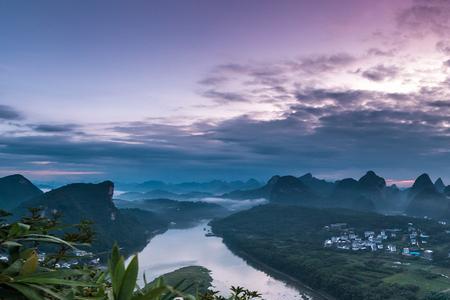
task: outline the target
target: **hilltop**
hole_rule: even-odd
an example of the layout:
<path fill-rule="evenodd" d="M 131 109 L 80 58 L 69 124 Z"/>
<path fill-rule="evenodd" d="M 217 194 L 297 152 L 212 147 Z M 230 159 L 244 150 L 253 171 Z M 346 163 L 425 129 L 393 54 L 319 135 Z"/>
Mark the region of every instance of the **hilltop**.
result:
<path fill-rule="evenodd" d="M 5 210 L 9 210 L 14 208 L 18 206 L 23 202 L 40 195 L 44 193 L 26 178 L 20 174 L 12 175 L 0 178 L 0 208 Z"/>
<path fill-rule="evenodd" d="M 14 215 L 26 215 L 27 208 L 36 207 L 42 208 L 45 215 L 60 214 L 63 222 L 67 224 L 76 224 L 84 220 L 89 220 L 93 221 L 93 228 L 96 233 L 93 244 L 93 250 L 98 251 L 106 251 L 117 241 L 124 249 L 124 251 L 128 253 L 138 248 L 145 246 L 147 240 L 155 234 L 155 231 L 165 230 L 167 223 L 159 218 L 155 213 L 146 211 L 120 210 L 113 203 L 112 198 L 114 191 L 114 184 L 110 181 L 106 181 L 98 184 L 75 183 L 67 185 L 42 194 L 22 203 L 13 211 Z"/>
<path fill-rule="evenodd" d="M 425 217 L 438 219 L 450 217 L 450 186 L 446 186 L 440 177 L 434 184 L 427 173 L 418 176 L 411 188 L 401 190 L 395 185 L 388 186 L 385 179 L 373 171 L 369 171 L 359 179 L 347 178 L 331 182 L 316 178 L 309 173 L 299 177 L 274 175 L 264 186 L 255 189 L 245 190 L 238 190 L 223 194 L 222 198 L 239 199 L 252 199 L 263 198 L 267 199 L 272 203 L 298 205 L 310 207 L 327 207 L 346 208 L 355 210 L 394 214 L 400 214 L 405 213 L 412 216 Z"/>

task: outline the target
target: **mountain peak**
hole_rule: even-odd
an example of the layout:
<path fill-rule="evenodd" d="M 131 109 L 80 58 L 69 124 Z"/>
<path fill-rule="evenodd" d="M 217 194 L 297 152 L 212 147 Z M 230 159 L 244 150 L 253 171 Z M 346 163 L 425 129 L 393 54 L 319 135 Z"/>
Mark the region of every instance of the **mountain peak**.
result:
<path fill-rule="evenodd" d="M 272 185 L 276 183 L 280 178 L 282 176 L 276 175 L 274 176 L 272 176 L 267 183 L 267 185 Z"/>
<path fill-rule="evenodd" d="M 442 179 L 440 177 L 435 181 L 434 185 L 437 191 L 442 193 L 444 191 L 445 187 L 445 185 Z"/>
<path fill-rule="evenodd" d="M 75 224 L 84 218 L 96 221 L 104 221 L 111 218 L 112 214 L 116 214 L 117 210 L 112 200 L 114 189 L 114 184 L 110 181 L 105 181 L 97 184 L 89 183 L 74 183 L 63 186 L 38 196 L 28 201 L 22 203 L 18 208 L 18 212 L 24 211 L 25 207 L 42 207 L 45 211 L 50 212 L 54 210 L 64 212 L 64 221 Z"/>
<path fill-rule="evenodd" d="M 345 178 L 341 180 L 339 180 L 336 182 L 338 186 L 348 187 L 352 186 L 357 186 L 358 181 L 352 178 Z"/>
<path fill-rule="evenodd" d="M 257 180 L 253 178 L 249 178 L 251 179 L 248 179 L 245 183 L 249 185 L 250 185 L 256 184 L 254 185 L 259 184 L 261 183 Z"/>
<path fill-rule="evenodd" d="M 308 172 L 308 173 L 305 174 L 299 177 L 299 179 L 312 179 L 313 177 L 313 175 L 312 174 Z"/>
<path fill-rule="evenodd" d="M 370 170 L 366 172 L 366 176 L 377 176 L 375 172 L 371 170 Z"/>
<path fill-rule="evenodd" d="M 9 175 L 2 178 L 3 179 L 26 179 L 23 175 L 19 174 L 12 174 L 14 175 Z"/>
<path fill-rule="evenodd" d="M 359 179 L 359 183 L 362 185 L 360 186 L 371 189 L 381 189 L 387 186 L 386 185 L 385 179 L 379 176 L 373 171 L 368 171 L 366 174 Z"/>
<path fill-rule="evenodd" d="M 42 191 L 35 186 L 26 178 L 23 175 L 17 174 L 12 175 L 0 178 L 0 208 L 8 210 L 16 207 L 23 202 L 28 200 L 34 197 L 42 194 Z"/>
<path fill-rule="evenodd" d="M 424 173 L 418 177 L 415 181 L 412 187 L 413 190 L 432 189 L 434 190 L 434 185 L 431 180 L 428 174 Z"/>
<path fill-rule="evenodd" d="M 283 176 L 279 177 L 274 185 L 272 190 L 270 194 L 270 201 L 280 203 L 303 204 L 307 203 L 312 204 L 317 200 L 317 196 L 298 178 L 294 176 Z"/>

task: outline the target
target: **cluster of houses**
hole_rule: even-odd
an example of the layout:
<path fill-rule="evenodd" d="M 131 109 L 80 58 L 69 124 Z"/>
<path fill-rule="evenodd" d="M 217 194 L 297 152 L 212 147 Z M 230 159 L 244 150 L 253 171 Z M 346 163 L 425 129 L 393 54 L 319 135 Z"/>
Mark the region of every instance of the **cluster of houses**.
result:
<path fill-rule="evenodd" d="M 324 229 L 339 233 L 324 241 L 324 247 L 356 251 L 385 251 L 391 253 L 400 253 L 406 256 L 412 256 L 421 257 L 432 261 L 433 251 L 428 249 L 424 249 L 428 241 L 429 236 L 419 229 L 415 228 L 412 223 L 408 223 L 408 231 L 406 232 L 398 228 L 390 229 L 383 229 L 379 231 L 365 231 L 360 235 L 352 228 L 348 227 L 347 223 L 334 223 L 324 227 Z M 402 249 L 398 251 L 397 248 L 400 244 Z"/>
<path fill-rule="evenodd" d="M 433 250 L 423 248 L 428 244 L 429 235 L 427 235 L 419 229 L 415 228 L 414 224 L 408 222 L 408 231 L 407 235 L 408 247 L 404 247 L 402 250 L 402 254 L 406 256 L 410 256 L 421 257 L 428 260 L 432 260 L 433 254 Z"/>
<path fill-rule="evenodd" d="M 76 257 L 79 258 L 87 259 L 87 263 L 90 265 L 98 265 L 100 262 L 100 258 L 95 258 L 91 252 L 89 252 L 82 250 L 74 250 L 72 254 Z M 71 260 L 55 264 L 55 268 L 70 268 L 73 266 L 78 265 L 79 261 L 78 259 L 71 259 Z M 38 257 L 38 261 L 43 263 L 46 259 L 46 252 L 42 252 L 37 255 Z M 7 254 L 1 254 L 0 257 L 0 261 L 3 262 L 8 262 L 9 258 Z"/>

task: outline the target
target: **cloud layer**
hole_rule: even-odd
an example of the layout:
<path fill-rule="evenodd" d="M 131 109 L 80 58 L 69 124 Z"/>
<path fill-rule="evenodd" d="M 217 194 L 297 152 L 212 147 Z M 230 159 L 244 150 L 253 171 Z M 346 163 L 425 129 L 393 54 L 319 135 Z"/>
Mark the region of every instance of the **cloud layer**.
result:
<path fill-rule="evenodd" d="M 18 108 L 0 104 L 0 158 L 3 162 L 0 172 L 6 173 L 15 170 L 38 176 L 85 176 L 80 178 L 110 177 L 122 180 L 138 180 L 151 177 L 172 180 L 255 177 L 263 179 L 277 173 L 299 174 L 310 171 L 328 178 L 357 175 L 368 169 L 374 169 L 392 179 L 405 180 L 425 171 L 450 179 L 450 131 L 450 45 L 448 41 L 450 29 L 450 7 L 447 1 L 413 1 L 410 6 L 393 12 L 393 27 L 388 30 L 367 33 L 368 38 L 361 42 L 357 50 L 350 46 L 334 51 L 326 48 L 323 53 L 260 61 L 246 60 L 217 64 L 204 77 L 197 79 L 196 90 L 204 105 L 180 107 L 181 115 L 132 122 L 64 123 L 31 123 Z"/>

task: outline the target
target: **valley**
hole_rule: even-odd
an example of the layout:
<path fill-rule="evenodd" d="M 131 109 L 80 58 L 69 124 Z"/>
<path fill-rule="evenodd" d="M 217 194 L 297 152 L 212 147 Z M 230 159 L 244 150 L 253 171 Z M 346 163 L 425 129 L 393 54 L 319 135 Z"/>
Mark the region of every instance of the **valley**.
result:
<path fill-rule="evenodd" d="M 154 181 L 133 185 L 137 189 L 114 194 L 115 185 L 110 180 L 94 184 L 79 183 L 62 186 L 43 193 L 24 177 L 17 175 L 0 179 L 0 202 L 13 213 L 13 218 L 26 215 L 30 207 L 40 208 L 43 216 L 57 217 L 62 224 L 76 224 L 90 219 L 94 233 L 93 246 L 84 248 L 104 260 L 111 246 L 117 241 L 126 255 L 139 251 L 141 271 L 150 281 L 166 273 L 168 278 L 179 278 L 180 274 L 189 274 L 189 278 L 201 278 L 196 283 L 225 293 L 230 285 L 240 285 L 260 291 L 266 300 L 290 299 L 378 299 L 380 295 L 385 299 L 429 299 L 447 290 L 450 283 L 450 229 L 448 188 L 439 178 L 434 184 L 426 173 L 419 176 L 410 188 L 400 189 L 394 185 L 388 186 L 385 179 L 370 171 L 358 180 L 350 178 L 331 182 L 316 178 L 309 173 L 299 177 L 289 176 L 274 176 L 264 185 L 251 181 L 233 184 L 251 188 L 229 191 L 231 184 L 225 185 L 217 180 L 206 184 L 168 184 Z M 17 188 L 20 184 L 27 186 L 26 193 Z M 145 191 L 143 186 L 156 188 Z M 166 195 L 174 199 L 158 197 Z M 9 182 L 2 187 L 1 182 Z M 397 298 L 390 298 L 394 293 Z"/>

